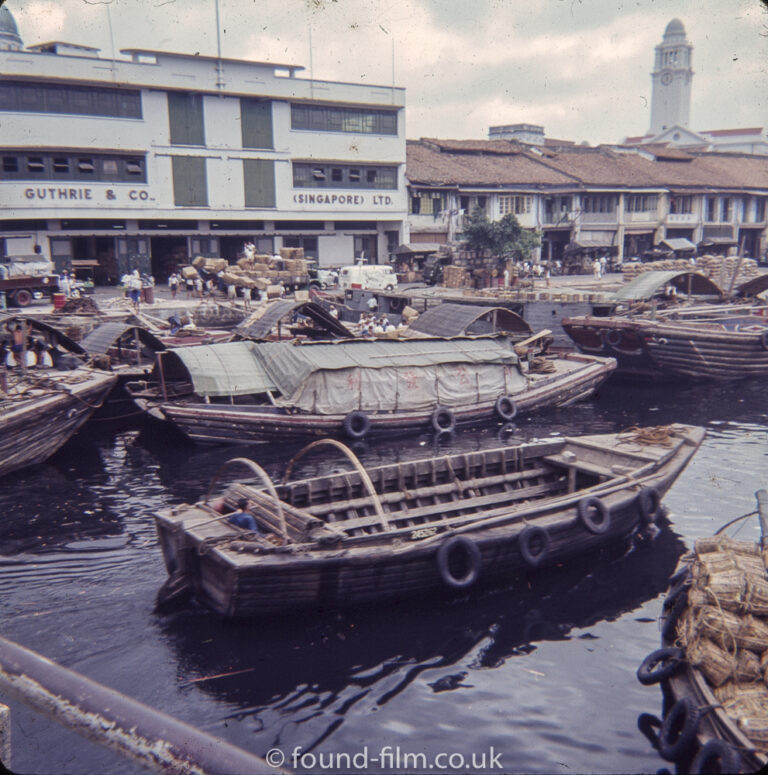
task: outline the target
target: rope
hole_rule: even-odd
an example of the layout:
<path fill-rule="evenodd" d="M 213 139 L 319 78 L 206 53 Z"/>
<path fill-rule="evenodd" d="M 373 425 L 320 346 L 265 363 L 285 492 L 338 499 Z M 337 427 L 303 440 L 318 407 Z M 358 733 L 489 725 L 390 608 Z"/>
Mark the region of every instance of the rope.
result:
<path fill-rule="evenodd" d="M 553 361 L 543 357 L 534 357 L 531 361 L 528 369 L 529 373 L 554 373 L 556 370 L 556 366 Z"/>
<path fill-rule="evenodd" d="M 635 443 L 643 445 L 655 445 L 668 447 L 672 445 L 672 439 L 676 434 L 673 424 L 664 426 L 646 427 L 633 426 L 617 434 L 620 443 Z"/>

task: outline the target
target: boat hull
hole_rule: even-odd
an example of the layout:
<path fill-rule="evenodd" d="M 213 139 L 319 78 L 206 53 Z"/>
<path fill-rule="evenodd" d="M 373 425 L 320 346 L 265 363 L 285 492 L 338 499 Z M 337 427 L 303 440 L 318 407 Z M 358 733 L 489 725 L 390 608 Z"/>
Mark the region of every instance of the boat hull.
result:
<path fill-rule="evenodd" d="M 640 491 L 654 488 L 659 497 L 667 490 L 694 453 L 703 437 L 702 429 L 690 429 L 673 450 L 658 450 L 658 466 L 651 455 L 639 457 L 644 472 L 636 478 L 613 476 L 607 466 L 587 463 L 578 476 L 589 473 L 609 478 L 588 488 L 559 492 L 553 497 L 537 500 L 553 488 L 556 477 L 567 475 L 569 455 L 560 456 L 563 441 L 478 453 L 498 462 L 499 454 L 507 460 L 524 460 L 520 474 L 511 474 L 505 487 L 521 488 L 523 474 L 527 479 L 526 488 L 510 496 L 509 491 L 478 497 L 484 508 L 464 518 L 462 509 L 470 509 L 480 467 L 485 472 L 487 463 L 466 462 L 468 455 L 442 459 L 370 469 L 370 478 L 386 491 L 385 483 L 403 477 L 405 492 L 429 475 L 430 467 L 445 465 L 460 478 L 463 465 L 474 467 L 460 498 L 451 482 L 428 490 L 436 500 L 437 519 L 428 522 L 423 497 L 416 498 L 400 524 L 377 531 L 376 516 L 362 517 L 351 524 L 328 522 L 323 527 L 343 526 L 348 535 L 337 542 L 331 533 L 328 544 L 284 546 L 281 551 L 256 552 L 247 540 L 233 542 L 229 529 L 206 504 L 156 515 L 156 525 L 169 574 L 188 578 L 197 597 L 213 610 L 227 617 L 260 616 L 304 609 L 319 610 L 329 607 L 353 607 L 464 591 L 473 585 L 525 584 L 528 577 L 542 567 L 603 550 L 626 540 L 645 519 L 639 505 Z M 582 499 L 597 496 L 610 515 L 605 529 L 595 530 L 584 521 Z M 458 570 L 461 583 L 445 567 L 454 548 L 472 566 L 469 584 Z M 541 459 L 564 461 L 562 470 L 535 469 L 534 457 L 525 457 L 532 448 Z M 289 485 L 296 498 L 322 484 L 300 482 Z M 329 492 L 346 485 L 341 476 L 326 482 Z M 586 455 L 605 462 L 605 453 L 587 446 Z M 626 462 L 630 459 L 619 450 L 615 459 Z M 386 511 L 386 519 L 395 520 L 394 512 Z"/>
<path fill-rule="evenodd" d="M 192 403 L 181 402 L 161 404 L 158 410 L 192 440 L 199 443 L 252 443 L 271 438 L 297 437 L 302 438 L 344 434 L 345 415 L 329 415 L 293 413 L 289 410 L 271 406 Z M 564 357 L 572 368 L 564 374 L 540 375 L 525 392 L 512 395 L 518 412 L 530 412 L 550 407 L 567 405 L 591 396 L 613 371 L 616 363 L 611 359 L 600 359 L 572 354 Z M 432 416 L 436 406 L 425 412 L 395 412 L 368 415 L 371 434 L 393 434 L 418 432 L 432 428 Z M 460 407 L 450 407 L 457 424 L 500 420 L 493 404 Z M 145 410 L 151 411 L 151 407 L 144 403 Z"/>
<path fill-rule="evenodd" d="M 117 380 L 113 374 L 81 368 L 68 372 L 48 371 L 33 375 L 42 377 L 45 387 L 31 388 L 23 399 L 6 401 L 0 422 L 0 476 L 43 462 L 60 449 L 103 403 Z"/>

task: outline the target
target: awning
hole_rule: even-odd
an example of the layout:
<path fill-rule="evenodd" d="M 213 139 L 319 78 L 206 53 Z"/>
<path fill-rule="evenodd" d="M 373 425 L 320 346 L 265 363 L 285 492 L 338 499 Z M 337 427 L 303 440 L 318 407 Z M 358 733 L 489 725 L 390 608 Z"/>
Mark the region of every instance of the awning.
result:
<path fill-rule="evenodd" d="M 398 246 L 398 247 L 394 252 L 395 255 L 407 255 L 431 253 L 437 252 L 443 246 L 437 243 L 404 243 Z"/>
<path fill-rule="evenodd" d="M 676 251 L 679 250 L 687 250 L 696 251 L 696 244 L 685 238 L 668 238 L 661 241 L 661 244 L 665 245 L 671 249 Z"/>
<path fill-rule="evenodd" d="M 698 244 L 699 247 L 705 247 L 709 245 L 716 246 L 734 246 L 739 243 L 731 237 L 708 237 L 701 240 Z"/>
<path fill-rule="evenodd" d="M 192 382 L 194 392 L 201 396 L 232 396 L 264 393 L 275 390 L 276 386 L 254 353 L 257 344 L 252 342 L 233 342 L 211 345 L 201 345 L 177 348 L 169 350 L 162 359 L 178 359 L 186 370 Z"/>
<path fill-rule="evenodd" d="M 669 285 L 673 286 L 682 293 L 689 293 L 699 295 L 722 295 L 721 290 L 712 280 L 696 272 L 682 272 L 674 270 L 670 271 L 651 271 L 643 272 L 613 295 L 613 301 L 637 301 L 649 299 Z"/>
<path fill-rule="evenodd" d="M 444 302 L 426 310 L 409 326 L 410 330 L 434 336 L 451 337 L 475 334 L 486 334 L 508 332 L 530 335 L 533 331 L 524 319 L 509 309 L 498 307 L 456 304 Z"/>

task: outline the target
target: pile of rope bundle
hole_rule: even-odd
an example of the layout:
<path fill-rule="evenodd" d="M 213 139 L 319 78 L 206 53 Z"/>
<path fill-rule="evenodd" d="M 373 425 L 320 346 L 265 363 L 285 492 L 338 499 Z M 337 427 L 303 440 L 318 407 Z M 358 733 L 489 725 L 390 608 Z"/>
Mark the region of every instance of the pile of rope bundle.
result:
<path fill-rule="evenodd" d="M 768 752 L 768 578 L 766 574 L 768 551 L 762 552 L 754 542 L 735 540 L 723 535 L 698 540 L 695 545 L 695 558 L 692 564 L 686 605 L 679 617 L 672 618 L 676 644 L 684 648 L 688 662 L 704 674 L 721 706 L 759 750 Z"/>
<path fill-rule="evenodd" d="M 643 427 L 633 426 L 621 432 L 618 436 L 622 443 L 633 443 L 643 445 L 652 445 L 668 447 L 672 445 L 672 439 L 677 434 L 673 425 L 665 425 L 663 426 L 657 426 Z"/>

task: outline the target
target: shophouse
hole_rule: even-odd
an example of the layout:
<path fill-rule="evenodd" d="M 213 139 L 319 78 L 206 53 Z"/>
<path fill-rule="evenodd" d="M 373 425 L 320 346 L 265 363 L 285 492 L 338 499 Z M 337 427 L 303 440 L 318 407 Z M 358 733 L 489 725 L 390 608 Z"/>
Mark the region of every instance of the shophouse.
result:
<path fill-rule="evenodd" d="M 123 49 L 121 58 L 104 59 L 96 49 L 56 41 L 24 47 L 9 10 L 0 7 L 0 202 L 0 255 L 39 252 L 51 256 L 59 270 L 70 266 L 102 283 L 115 281 L 128 267 L 141 266 L 160 279 L 173 267 L 201 254 L 234 260 L 246 240 L 253 240 L 259 252 L 274 253 L 281 247 L 301 247 L 322 265 L 349 264 L 361 256 L 372 262 L 386 261 L 391 248 L 404 240 L 407 206 L 405 178 L 404 89 L 323 81 L 300 77 L 300 66 L 136 49 Z"/>
<path fill-rule="evenodd" d="M 541 260 L 562 260 L 570 254 L 607 254 L 623 260 L 640 254 L 668 238 L 682 238 L 710 250 L 737 248 L 746 256 L 763 257 L 768 243 L 768 158 L 764 155 L 710 152 L 692 153 L 662 146 L 628 147 L 533 147 L 507 140 L 421 140 L 407 142 L 410 242 L 448 243 L 460 238 L 465 216 L 479 206 L 492 221 L 513 212 L 523 227 L 542 232 Z"/>

